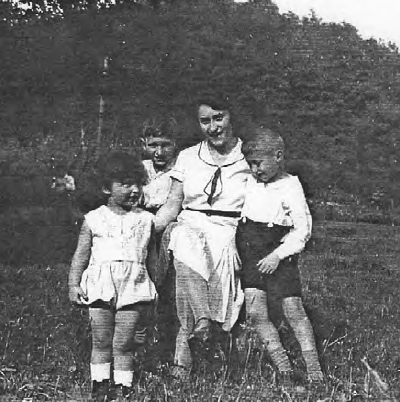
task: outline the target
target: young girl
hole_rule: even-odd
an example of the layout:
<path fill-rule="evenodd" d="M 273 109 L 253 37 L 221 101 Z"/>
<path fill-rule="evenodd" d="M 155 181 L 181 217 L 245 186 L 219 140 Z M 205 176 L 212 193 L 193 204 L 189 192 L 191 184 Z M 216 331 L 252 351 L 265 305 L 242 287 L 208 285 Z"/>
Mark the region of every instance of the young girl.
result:
<path fill-rule="evenodd" d="M 109 196 L 107 204 L 89 212 L 85 217 L 71 266 L 69 277 L 69 297 L 72 303 L 88 306 L 92 336 L 92 351 L 90 368 L 92 383 L 92 396 L 94 400 L 103 400 L 110 396 L 110 377 L 111 361 L 113 356 L 113 378 L 118 401 L 129 396 L 133 378 L 133 348 L 135 333 L 141 324 L 140 320 L 155 298 L 155 288 L 149 276 L 146 265 L 149 244 L 152 236 L 153 222 L 153 215 L 136 207 L 141 196 L 141 189 L 146 177 L 145 171 L 141 161 L 126 153 L 116 151 L 111 153 L 99 164 L 103 183 L 103 192 Z"/>
<path fill-rule="evenodd" d="M 246 310 L 249 318 L 253 321 L 258 334 L 266 346 L 271 359 L 281 374 L 281 382 L 287 385 L 291 385 L 291 366 L 286 352 L 281 343 L 277 329 L 270 320 L 268 312 L 268 304 L 278 301 L 288 322 L 291 326 L 300 345 L 307 368 L 309 382 L 323 382 L 323 377 L 316 349 L 312 327 L 302 304 L 300 275 L 297 264 L 298 256 L 311 236 L 311 217 L 301 184 L 297 177 L 289 175 L 284 169 L 284 143 L 280 136 L 262 127 L 257 129 L 254 137 L 244 146 L 243 151 L 255 178 L 249 178 L 241 219 L 237 231 L 237 245 L 242 264 L 242 284 L 245 289 Z"/>

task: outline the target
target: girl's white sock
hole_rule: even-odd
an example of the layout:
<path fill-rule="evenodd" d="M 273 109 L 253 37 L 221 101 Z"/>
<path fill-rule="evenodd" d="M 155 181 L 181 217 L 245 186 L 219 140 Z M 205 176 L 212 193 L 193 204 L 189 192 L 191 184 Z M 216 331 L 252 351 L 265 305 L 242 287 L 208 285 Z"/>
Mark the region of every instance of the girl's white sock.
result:
<path fill-rule="evenodd" d="M 109 380 L 110 378 L 111 363 L 103 363 L 99 364 L 90 364 L 90 369 L 91 377 L 92 381 L 102 382 L 104 380 Z"/>
<path fill-rule="evenodd" d="M 114 383 L 116 384 L 120 384 L 127 387 L 131 387 L 132 386 L 133 378 L 133 371 L 114 370 Z"/>

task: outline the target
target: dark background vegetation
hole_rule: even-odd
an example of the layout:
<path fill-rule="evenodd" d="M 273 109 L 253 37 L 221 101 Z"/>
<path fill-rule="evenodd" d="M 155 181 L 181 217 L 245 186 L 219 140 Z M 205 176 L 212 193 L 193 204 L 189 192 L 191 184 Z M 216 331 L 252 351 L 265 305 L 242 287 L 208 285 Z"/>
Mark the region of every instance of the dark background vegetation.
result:
<path fill-rule="evenodd" d="M 263 122 L 282 134 L 288 145 L 289 170 L 299 175 L 306 189 L 315 218 L 396 224 L 400 222 L 399 152 L 400 94 L 400 56 L 397 48 L 372 39 L 364 41 L 350 24 L 323 23 L 313 12 L 308 18 L 299 19 L 295 14 L 280 15 L 272 0 L 260 0 L 238 5 L 227 0 L 161 1 L 118 1 L 113 5 L 95 1 L 37 0 L 30 3 L 33 9 L 22 11 L 7 1 L 0 3 L 0 89 L 1 146 L 0 151 L 0 196 L 2 244 L 0 254 L 10 261 L 25 258 L 33 261 L 44 256 L 49 260 L 69 258 L 77 229 L 65 196 L 56 194 L 50 189 L 53 176 L 62 176 L 69 168 L 76 176 L 79 190 L 83 188 L 98 146 L 99 96 L 103 96 L 105 107 L 100 147 L 135 147 L 145 120 L 156 115 L 173 116 L 179 122 L 181 146 L 186 146 L 199 138 L 194 105 L 198 94 L 206 87 L 225 92 L 234 102 L 236 130 L 243 139 L 252 134 L 245 128 L 248 121 Z M 85 167 L 82 162 L 82 132 L 89 157 Z M 108 58 L 107 74 L 103 70 L 104 58 Z M 32 245 L 28 251 L 25 245 L 29 238 Z"/>
<path fill-rule="evenodd" d="M 87 311 L 70 307 L 67 292 L 68 263 L 74 250 L 80 219 L 96 191 L 92 171 L 99 150 L 111 148 L 135 148 L 145 120 L 161 114 L 174 117 L 178 121 L 180 146 L 187 146 L 200 138 L 194 105 L 198 95 L 206 86 L 229 95 L 234 104 L 235 131 L 246 140 L 250 134 L 247 122 L 262 122 L 282 134 L 288 144 L 289 170 L 299 175 L 305 187 L 315 220 L 314 234 L 302 256 L 300 267 L 304 287 L 304 302 L 312 320 L 328 386 L 323 394 L 311 389 L 300 398 L 280 394 L 274 386 L 273 373 L 260 348 L 255 355 L 253 339 L 243 340 L 245 361 L 235 369 L 229 361 L 222 361 L 221 371 L 196 375 L 190 384 L 175 383 L 159 368 L 153 373 L 143 373 L 134 398 L 139 401 L 231 401 L 257 400 L 394 401 L 400 396 L 399 300 L 399 228 L 388 226 L 400 224 L 399 150 L 400 55 L 397 47 L 372 40 L 362 40 L 353 25 L 324 23 L 313 13 L 301 20 L 293 14 L 279 15 L 276 6 L 268 0 L 237 4 L 224 0 L 117 1 L 115 5 L 89 0 L 50 0 L 20 1 L 33 5 L 31 10 L 22 11 L 7 0 L 0 2 L 0 299 L 0 400 L 86 401 L 89 390 L 89 364 L 90 332 L 87 326 Z M 78 191 L 69 195 L 51 188 L 53 177 L 61 177 L 68 171 L 76 176 Z M 106 102 L 100 141 L 98 136 L 100 94 Z M 298 362 L 298 349 L 292 347 L 290 357 Z M 105 57 L 110 62 L 106 75 L 102 69 Z M 237 380 L 226 375 L 233 371 Z"/>

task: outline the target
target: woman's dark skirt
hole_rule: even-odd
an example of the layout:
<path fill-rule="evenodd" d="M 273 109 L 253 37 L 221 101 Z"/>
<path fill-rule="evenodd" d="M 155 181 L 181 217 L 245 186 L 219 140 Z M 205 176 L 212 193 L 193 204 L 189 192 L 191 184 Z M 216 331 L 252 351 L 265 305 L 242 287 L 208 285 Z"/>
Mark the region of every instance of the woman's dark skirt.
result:
<path fill-rule="evenodd" d="M 274 225 L 270 228 L 267 223 L 256 222 L 246 219 L 246 222 L 240 221 L 237 229 L 236 238 L 237 247 L 242 264 L 242 269 L 238 273 L 242 281 L 243 288 L 257 288 L 266 291 L 269 299 L 277 301 L 289 297 L 301 297 L 301 284 L 300 275 L 298 267 L 298 255 L 291 256 L 281 261 L 276 271 L 271 274 L 263 274 L 258 270 L 257 263 L 277 248 L 280 244 L 282 238 L 289 232 L 290 228 L 284 226 Z"/>

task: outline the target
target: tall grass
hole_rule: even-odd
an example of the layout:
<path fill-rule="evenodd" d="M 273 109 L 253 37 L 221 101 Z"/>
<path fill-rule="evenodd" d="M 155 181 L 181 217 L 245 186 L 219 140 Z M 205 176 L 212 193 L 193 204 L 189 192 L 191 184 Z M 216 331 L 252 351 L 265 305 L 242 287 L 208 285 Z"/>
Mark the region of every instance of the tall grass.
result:
<path fill-rule="evenodd" d="M 399 265 L 400 229 L 388 226 L 325 223 L 316 225 L 314 236 L 301 260 L 305 304 L 313 322 L 327 382 L 326 388 L 298 388 L 298 393 L 287 393 L 276 386 L 275 375 L 264 349 L 250 328 L 243 325 L 239 333 L 239 358 L 217 351 L 214 362 L 199 365 L 190 382 L 175 381 L 168 376 L 168 362 L 162 364 L 157 361 L 157 332 L 154 332 L 153 341 L 139 364 L 139 380 L 134 401 L 288 401 L 293 400 L 316 401 L 395 400 L 399 396 L 400 360 L 398 335 L 400 331 L 400 315 L 397 305 L 400 274 Z M 2 265 L 0 271 L 0 401 L 53 401 L 87 401 L 90 387 L 89 372 L 90 335 L 87 311 L 70 306 L 67 296 L 67 279 L 68 263 L 54 261 L 38 264 Z M 304 367 L 298 347 L 286 325 L 279 328 L 300 380 L 304 375 Z M 151 371 L 142 369 L 154 358 Z"/>

